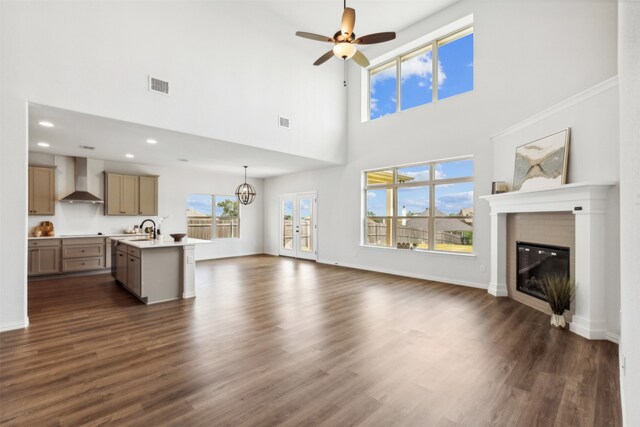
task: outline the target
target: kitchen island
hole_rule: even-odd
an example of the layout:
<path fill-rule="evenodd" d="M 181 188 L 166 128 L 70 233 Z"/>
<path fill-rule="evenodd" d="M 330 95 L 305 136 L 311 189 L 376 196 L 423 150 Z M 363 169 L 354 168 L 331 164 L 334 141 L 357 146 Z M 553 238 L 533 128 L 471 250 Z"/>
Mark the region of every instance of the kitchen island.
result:
<path fill-rule="evenodd" d="M 116 252 L 114 274 L 115 278 L 130 292 L 146 304 L 152 304 L 182 298 L 188 298 L 195 297 L 195 245 L 210 243 L 210 241 L 190 238 L 184 238 L 182 242 L 175 242 L 169 236 L 162 240 L 119 237 L 110 237 L 117 244 L 113 245 Z"/>

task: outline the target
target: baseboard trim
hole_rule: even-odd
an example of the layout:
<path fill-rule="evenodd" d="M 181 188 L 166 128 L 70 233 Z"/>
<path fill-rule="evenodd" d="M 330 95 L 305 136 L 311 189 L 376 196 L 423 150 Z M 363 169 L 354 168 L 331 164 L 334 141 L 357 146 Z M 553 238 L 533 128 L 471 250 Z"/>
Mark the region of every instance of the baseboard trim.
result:
<path fill-rule="evenodd" d="M 606 331 L 606 338 L 607 340 L 619 345 L 620 343 L 620 335 L 616 333 L 610 331 Z"/>
<path fill-rule="evenodd" d="M 20 321 L 12 322 L 8 322 L 1 325 L 0 326 L 0 332 L 4 332 L 19 329 L 27 328 L 29 325 L 29 319 L 27 316 L 24 320 Z"/>
<path fill-rule="evenodd" d="M 436 276 L 404 272 L 391 269 L 372 267 L 348 263 L 342 263 L 331 260 L 318 259 L 317 262 L 321 264 L 333 265 L 343 267 L 361 270 L 381 273 L 424 280 L 432 281 L 461 286 L 465 286 L 480 289 L 487 289 L 487 285 L 485 284 L 474 282 L 441 277 Z"/>
<path fill-rule="evenodd" d="M 257 251 L 255 252 L 250 252 L 239 254 L 224 256 L 217 256 L 205 258 L 200 258 L 196 259 L 196 262 L 212 260 L 231 258 L 250 256 L 257 255 L 261 255 L 265 254 L 265 253 L 261 251 Z"/>

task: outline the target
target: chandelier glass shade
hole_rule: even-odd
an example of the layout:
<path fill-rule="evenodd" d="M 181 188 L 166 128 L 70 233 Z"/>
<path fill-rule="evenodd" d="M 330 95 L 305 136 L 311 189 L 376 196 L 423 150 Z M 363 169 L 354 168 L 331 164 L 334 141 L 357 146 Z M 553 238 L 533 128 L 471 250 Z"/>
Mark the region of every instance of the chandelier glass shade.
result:
<path fill-rule="evenodd" d="M 254 201 L 256 194 L 255 188 L 246 182 L 246 176 L 247 166 L 244 166 L 245 170 L 245 182 L 237 187 L 235 194 L 239 202 L 244 205 L 248 205 Z"/>

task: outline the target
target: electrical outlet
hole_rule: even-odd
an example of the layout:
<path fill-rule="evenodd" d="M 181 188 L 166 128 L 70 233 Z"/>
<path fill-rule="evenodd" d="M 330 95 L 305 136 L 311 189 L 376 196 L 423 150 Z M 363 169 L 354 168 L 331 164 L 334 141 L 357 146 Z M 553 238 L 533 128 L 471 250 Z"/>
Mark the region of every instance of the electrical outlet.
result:
<path fill-rule="evenodd" d="M 187 264 L 193 264 L 194 261 L 193 256 L 189 255 L 187 257 Z"/>
<path fill-rule="evenodd" d="M 483 273 L 487 270 L 486 269 L 485 265 L 480 265 L 479 269 L 481 273 Z"/>

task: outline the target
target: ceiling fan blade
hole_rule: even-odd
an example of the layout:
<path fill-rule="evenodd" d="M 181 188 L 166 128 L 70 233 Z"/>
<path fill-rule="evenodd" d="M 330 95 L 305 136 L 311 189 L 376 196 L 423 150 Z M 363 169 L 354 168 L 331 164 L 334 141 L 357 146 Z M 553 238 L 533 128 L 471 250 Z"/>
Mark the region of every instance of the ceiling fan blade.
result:
<path fill-rule="evenodd" d="M 333 56 L 334 56 L 333 50 L 330 50 L 315 61 L 313 65 L 316 66 L 318 66 L 322 64 L 332 57 Z"/>
<path fill-rule="evenodd" d="M 329 37 L 316 34 L 312 33 L 297 31 L 295 35 L 300 37 L 317 41 L 328 42 L 334 42 L 334 39 Z"/>
<path fill-rule="evenodd" d="M 392 40 L 396 38 L 395 32 L 383 32 L 367 35 L 360 37 L 353 42 L 357 44 L 368 45 L 380 43 Z"/>
<path fill-rule="evenodd" d="M 352 59 L 359 65 L 364 68 L 368 67 L 370 64 L 369 60 L 368 60 L 364 54 L 358 50 L 353 56 Z"/>
<path fill-rule="evenodd" d="M 342 16 L 341 27 L 341 34 L 350 36 L 353 32 L 355 24 L 355 20 L 356 16 L 354 8 L 349 8 L 345 8 Z"/>

